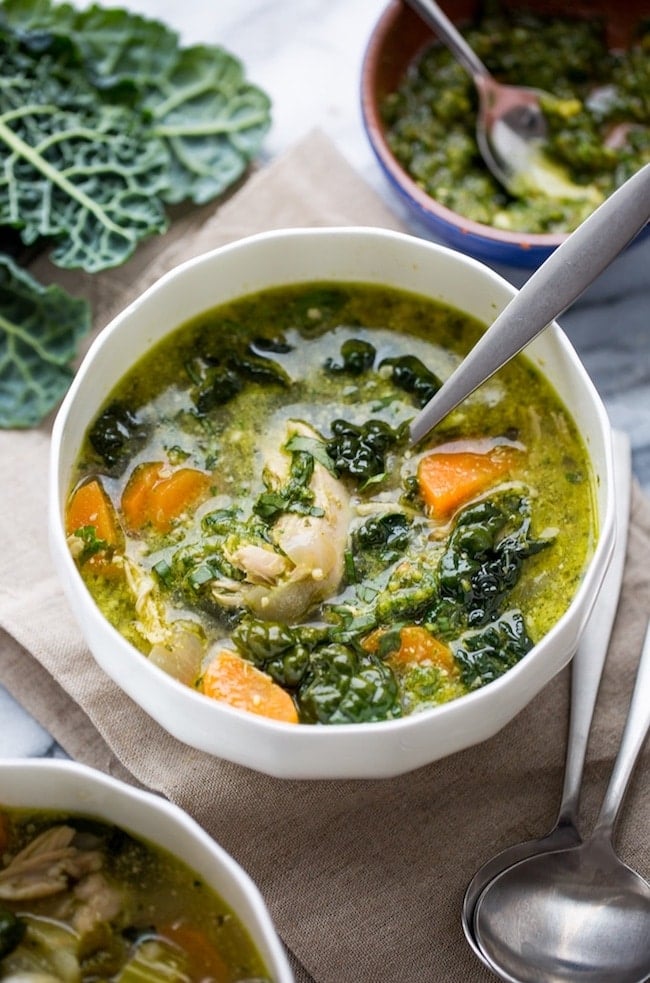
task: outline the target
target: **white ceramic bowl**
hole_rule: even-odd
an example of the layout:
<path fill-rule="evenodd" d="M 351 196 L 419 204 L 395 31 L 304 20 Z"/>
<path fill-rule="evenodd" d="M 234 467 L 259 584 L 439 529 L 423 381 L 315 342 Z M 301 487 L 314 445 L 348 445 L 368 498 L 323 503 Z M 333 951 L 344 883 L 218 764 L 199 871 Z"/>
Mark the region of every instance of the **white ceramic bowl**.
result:
<path fill-rule="evenodd" d="M 429 296 L 469 313 L 488 325 L 514 294 L 515 288 L 483 264 L 460 253 L 411 236 L 378 229 L 351 228 L 272 231 L 241 240 L 190 261 L 164 276 L 104 329 L 88 353 L 57 416 L 53 432 L 50 499 L 51 548 L 60 579 L 89 646 L 99 665 L 148 713 L 178 739 L 201 750 L 278 777 L 293 778 L 386 777 L 404 773 L 489 738 L 509 722 L 571 658 L 609 560 L 614 539 L 611 430 L 602 402 L 570 343 L 555 323 L 543 332 L 527 349 L 527 356 L 550 380 L 580 429 L 592 462 L 599 536 L 592 559 L 568 611 L 522 661 L 495 682 L 457 700 L 405 718 L 377 723 L 318 726 L 285 724 L 228 707 L 182 685 L 145 659 L 104 619 L 83 584 L 66 544 L 63 516 L 74 462 L 85 430 L 116 383 L 149 346 L 192 317 L 231 299 L 275 285 L 323 280 L 382 283 Z"/>
<path fill-rule="evenodd" d="M 44 759 L 0 759 L 0 806 L 11 808 L 59 811 L 87 816 L 118 826 L 133 835 L 159 845 L 186 863 L 192 870 L 199 871 L 206 882 L 232 910 L 246 928 L 274 983 L 293 983 L 294 978 L 262 896 L 251 878 L 227 852 L 221 847 L 183 810 L 151 792 L 140 790 L 94 769 L 71 761 Z"/>

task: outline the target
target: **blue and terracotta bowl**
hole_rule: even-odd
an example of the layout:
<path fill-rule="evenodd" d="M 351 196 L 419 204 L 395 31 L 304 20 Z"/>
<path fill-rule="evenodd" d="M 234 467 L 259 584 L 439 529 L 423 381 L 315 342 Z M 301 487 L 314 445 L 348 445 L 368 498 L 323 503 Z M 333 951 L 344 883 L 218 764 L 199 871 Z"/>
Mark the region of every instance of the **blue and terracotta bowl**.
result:
<path fill-rule="evenodd" d="M 416 13 L 401 0 L 391 0 L 378 20 L 367 45 L 361 71 L 361 103 L 363 122 L 373 152 L 390 185 L 426 234 L 443 243 L 489 263 L 531 270 L 540 265 L 565 238 L 567 234 L 534 234 L 506 231 L 465 218 L 437 201 L 423 190 L 396 159 L 389 147 L 380 108 L 385 97 L 395 90 L 410 64 L 433 40 L 435 35 Z M 612 47 L 624 46 L 647 6 L 647 0 L 630 0 L 622 5 L 603 0 L 590 0 L 571 5 L 571 16 L 604 18 Z M 443 5 L 446 14 L 459 25 L 469 22 L 478 12 L 479 4 L 476 0 L 448 0 Z M 528 0 L 526 8 L 551 15 L 566 14 L 566 5 L 549 0 Z"/>

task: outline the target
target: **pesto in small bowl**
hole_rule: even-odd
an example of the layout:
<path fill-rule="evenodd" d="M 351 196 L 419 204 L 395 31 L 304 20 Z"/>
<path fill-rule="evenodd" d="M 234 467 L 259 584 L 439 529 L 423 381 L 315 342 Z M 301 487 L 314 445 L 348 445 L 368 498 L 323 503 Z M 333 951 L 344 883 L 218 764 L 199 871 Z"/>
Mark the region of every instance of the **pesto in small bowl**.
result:
<path fill-rule="evenodd" d="M 650 20 L 639 24 L 631 45 L 625 49 L 609 50 L 604 21 L 570 16 L 552 18 L 518 9 L 501 11 L 498 5 L 490 5 L 487 12 L 461 28 L 472 49 L 500 82 L 539 88 L 550 95 L 541 102 L 550 133 L 543 152 L 550 166 L 558 167 L 575 185 L 585 187 L 584 197 L 551 198 L 542 194 L 509 195 L 490 173 L 480 155 L 475 135 L 477 98 L 473 80 L 447 48 L 435 42 L 420 50 L 395 88 L 384 95 L 379 106 L 389 149 L 420 189 L 444 207 L 470 221 L 505 232 L 535 234 L 571 233 L 595 207 L 650 159 Z"/>

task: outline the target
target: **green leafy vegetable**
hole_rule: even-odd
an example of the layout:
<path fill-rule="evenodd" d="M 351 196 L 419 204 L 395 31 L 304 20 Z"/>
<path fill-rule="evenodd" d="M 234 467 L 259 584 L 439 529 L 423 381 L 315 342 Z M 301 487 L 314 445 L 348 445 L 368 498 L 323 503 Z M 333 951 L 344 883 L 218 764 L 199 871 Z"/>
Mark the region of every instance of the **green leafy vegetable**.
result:
<path fill-rule="evenodd" d="M 358 654 L 352 647 L 334 643 L 315 650 L 311 655 L 309 669 L 298 692 L 298 701 L 302 717 L 306 722 L 335 724 L 368 722 L 395 718 L 401 716 L 396 680 L 390 668 L 378 658 L 368 654 Z"/>
<path fill-rule="evenodd" d="M 89 441 L 107 469 L 116 474 L 122 473 L 128 461 L 145 442 L 150 429 L 139 420 L 132 410 L 118 401 L 113 401 L 102 411 L 93 424 L 89 433 Z"/>
<path fill-rule="evenodd" d="M 392 382 L 399 388 L 414 395 L 416 406 L 423 408 L 440 388 L 442 383 L 438 376 L 430 370 L 416 356 L 406 355 L 393 358 L 386 358 L 381 362 L 381 366 L 390 366 Z"/>
<path fill-rule="evenodd" d="M 56 285 L 44 287 L 7 257 L 0 255 L 0 426 L 4 428 L 26 428 L 36 425 L 53 407 L 65 392 L 72 378 L 70 363 L 75 356 L 78 341 L 90 328 L 90 312 L 88 304 L 83 300 L 73 298 Z"/>
<path fill-rule="evenodd" d="M 460 667 L 462 681 L 469 689 L 475 689 L 495 680 L 518 662 L 534 645 L 527 632 L 523 615 L 517 609 L 505 613 L 493 623 L 474 633 L 468 632 L 459 643 L 452 644 L 456 660 Z"/>
<path fill-rule="evenodd" d="M 141 239 L 166 229 L 165 204 L 188 199 L 201 204 L 220 194 L 245 172 L 270 124 L 270 101 L 263 91 L 246 82 L 240 61 L 218 46 L 180 47 L 177 35 L 160 22 L 120 9 L 105 9 L 95 5 L 83 11 L 42 0 L 6 0 L 0 9 L 0 51 L 4 79 L 0 89 L 0 159 L 4 163 L 0 186 L 0 223 L 15 226 L 26 244 L 45 237 L 54 241 L 52 260 L 62 267 L 80 267 L 91 272 L 117 265 L 129 257 Z"/>
<path fill-rule="evenodd" d="M 70 55 L 56 59 L 46 54 L 34 59 L 0 38 L 3 78 L 0 95 L 0 223 L 16 227 L 26 245 L 45 238 L 53 241 L 51 260 L 59 266 L 95 272 L 125 262 L 143 237 L 166 230 L 167 222 L 160 193 L 167 185 L 167 153 L 160 141 L 148 137 L 135 114 L 125 107 L 104 103 L 89 83 L 74 68 L 74 60 Z"/>
<path fill-rule="evenodd" d="M 359 426 L 339 419 L 332 422 L 331 427 L 332 435 L 325 445 L 328 456 L 332 461 L 337 474 L 366 479 L 376 478 L 386 471 L 386 455 L 389 449 L 397 444 L 402 434 L 380 419 L 372 419 Z"/>
<path fill-rule="evenodd" d="M 270 101 L 262 91 L 246 81 L 240 61 L 218 46 L 180 47 L 178 35 L 161 22 L 118 8 L 104 8 L 95 4 L 84 10 L 46 0 L 4 0 L 0 5 L 0 228 L 15 230 L 24 245 L 47 246 L 52 261 L 62 268 L 80 268 L 92 274 L 127 261 L 142 239 L 164 232 L 168 225 L 166 205 L 188 199 L 201 204 L 222 193 L 245 173 L 270 125 Z M 0 254 L 2 293 L 0 300 L 0 427 L 37 425 L 64 393 L 71 378 L 70 363 L 78 336 L 89 328 L 89 311 L 62 291 L 45 292 Z M 257 370 L 256 360 L 239 368 L 242 374 Z M 35 316 L 39 305 L 45 309 L 45 317 Z"/>
<path fill-rule="evenodd" d="M 376 348 L 368 342 L 352 338 L 343 342 L 341 346 L 341 362 L 337 362 L 331 357 L 325 360 L 325 370 L 334 373 L 345 373 L 355 376 L 360 375 L 372 368 L 376 354 Z"/>
<path fill-rule="evenodd" d="M 282 487 L 273 488 L 267 484 L 267 491 L 261 494 L 253 506 L 253 513 L 270 526 L 283 514 L 288 512 L 319 517 L 324 514 L 323 509 L 313 505 L 314 497 L 310 484 L 314 469 L 314 458 L 311 454 L 300 451 L 292 451 L 288 478 Z"/>
<path fill-rule="evenodd" d="M 240 62 L 218 47 L 196 46 L 181 51 L 173 68 L 166 74 L 158 78 L 145 98 L 144 105 L 152 114 L 151 132 L 165 142 L 170 158 L 170 183 L 163 195 L 165 202 L 177 202 L 188 198 L 203 204 L 218 195 L 240 178 L 257 152 L 262 139 L 269 126 L 269 99 L 259 88 L 246 83 Z"/>

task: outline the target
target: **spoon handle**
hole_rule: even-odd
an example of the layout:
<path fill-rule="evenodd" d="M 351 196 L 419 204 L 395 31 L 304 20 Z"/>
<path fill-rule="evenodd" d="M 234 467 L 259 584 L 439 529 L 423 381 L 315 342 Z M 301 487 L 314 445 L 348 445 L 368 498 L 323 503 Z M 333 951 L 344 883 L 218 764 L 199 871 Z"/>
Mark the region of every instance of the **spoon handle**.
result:
<path fill-rule="evenodd" d="M 407 0 L 408 5 L 417 12 L 425 23 L 432 28 L 472 77 L 482 79 L 493 79 L 486 67 L 467 43 L 464 38 L 434 0 Z"/>
<path fill-rule="evenodd" d="M 602 585 L 581 637 L 579 645 L 571 665 L 571 696 L 569 728 L 564 780 L 557 825 L 577 826 L 579 798 L 590 729 L 612 629 L 618 605 L 625 561 L 628 533 L 631 486 L 631 454 L 629 440 L 623 433 L 614 433 L 614 459 L 616 522 L 614 549 Z"/>
<path fill-rule="evenodd" d="M 629 179 L 589 216 L 550 256 L 535 272 L 507 305 L 463 361 L 412 422 L 410 432 L 412 443 L 416 443 L 472 392 L 512 358 L 576 299 L 642 229 L 650 218 L 650 163 Z"/>
<path fill-rule="evenodd" d="M 650 730 L 650 700 L 647 696 L 650 692 L 650 621 L 647 628 L 626 722 L 619 750 L 602 806 L 594 828 L 593 837 L 611 837 L 634 767 Z"/>

